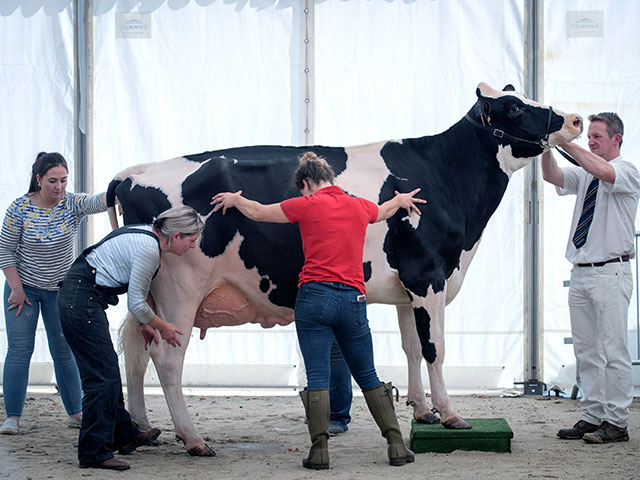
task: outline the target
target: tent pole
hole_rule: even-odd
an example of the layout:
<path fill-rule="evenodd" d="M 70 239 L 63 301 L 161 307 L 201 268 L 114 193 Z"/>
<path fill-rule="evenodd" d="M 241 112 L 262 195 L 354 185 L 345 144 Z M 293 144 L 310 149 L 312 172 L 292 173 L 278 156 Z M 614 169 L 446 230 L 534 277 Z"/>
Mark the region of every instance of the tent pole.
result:
<path fill-rule="evenodd" d="M 92 158 L 92 123 L 93 45 L 93 0 L 74 0 L 74 172 L 74 191 L 79 192 L 91 192 L 93 185 Z M 81 250 L 89 244 L 91 236 L 90 222 L 81 222 L 76 243 L 77 250 Z"/>
<path fill-rule="evenodd" d="M 524 316 L 525 320 L 524 377 L 525 394 L 543 394 L 543 384 L 540 380 L 542 373 L 541 353 L 543 348 L 541 340 L 542 334 L 541 314 L 543 302 L 541 284 L 542 275 L 541 268 L 542 264 L 541 239 L 542 224 L 541 219 L 542 183 L 540 176 L 539 158 L 535 158 L 525 171 L 524 185 L 525 195 L 524 215 L 525 219 L 524 258 L 525 263 L 524 272 Z M 525 0 L 524 77 L 524 92 L 526 96 L 539 102 L 543 102 L 542 74 L 543 24 L 543 2 L 538 0 Z"/>

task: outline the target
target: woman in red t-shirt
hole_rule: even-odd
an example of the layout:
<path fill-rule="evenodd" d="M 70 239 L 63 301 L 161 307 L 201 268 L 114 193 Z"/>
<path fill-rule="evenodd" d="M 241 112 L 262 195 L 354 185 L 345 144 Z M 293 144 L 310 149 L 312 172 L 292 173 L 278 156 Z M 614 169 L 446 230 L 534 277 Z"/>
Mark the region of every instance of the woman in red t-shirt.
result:
<path fill-rule="evenodd" d="M 346 194 L 341 188 L 334 186 L 335 174 L 330 164 L 309 151 L 302 158 L 295 174 L 295 183 L 303 196 L 292 198 L 276 204 L 264 205 L 241 196 L 241 191 L 219 193 L 212 198 L 214 211 L 235 207 L 252 220 L 279 223 L 296 222 L 300 229 L 305 262 L 299 277 L 299 288 L 295 308 L 296 330 L 307 373 L 307 387 L 300 393 L 305 407 L 312 444 L 308 457 L 303 460 L 303 467 L 313 469 L 329 469 L 328 443 L 330 358 L 331 346 L 335 338 L 354 378 L 361 389 L 371 412 L 388 444 L 389 464 L 402 465 L 414 461 L 414 454 L 405 447 L 393 406 L 390 383 L 383 384 L 376 374 L 373 358 L 372 339 L 366 315 L 366 297 L 362 264 L 364 243 L 367 225 L 391 218 L 400 208 L 405 208 L 409 214 L 420 212 L 416 204 L 427 202 L 413 197 L 420 189 L 404 194 L 400 194 L 379 206 L 367 200 Z"/>

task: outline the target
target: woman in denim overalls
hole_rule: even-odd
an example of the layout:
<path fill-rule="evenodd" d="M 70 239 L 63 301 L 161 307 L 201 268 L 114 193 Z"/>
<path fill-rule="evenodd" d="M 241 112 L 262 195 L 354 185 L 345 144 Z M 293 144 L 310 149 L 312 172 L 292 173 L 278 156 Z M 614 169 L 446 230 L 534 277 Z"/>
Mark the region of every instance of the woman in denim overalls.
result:
<path fill-rule="evenodd" d="M 137 447 L 148 444 L 159 436 L 160 432 L 156 427 L 143 433 L 135 426 L 124 406 L 117 354 L 114 350 L 109 331 L 109 323 L 105 311 L 108 306 L 117 304 L 119 295 L 128 292 L 128 308 L 146 330 L 145 340 L 149 342 L 155 329 L 173 347 L 181 345 L 178 336 L 184 334 L 176 326 L 159 318 L 146 302 L 151 281 L 159 269 L 161 254 L 170 253 L 180 256 L 195 247 L 203 225 L 197 213 L 189 207 L 181 206 L 164 211 L 151 225 L 126 226 L 114 231 L 97 244 L 88 248 L 77 258 L 61 284 L 58 297 L 58 304 L 63 332 L 76 359 L 80 373 L 84 395 L 82 400 L 83 418 L 78 441 L 78 456 L 80 467 L 124 470 L 130 468 L 127 463 L 114 457 L 114 451 L 124 454 L 132 453 Z"/>

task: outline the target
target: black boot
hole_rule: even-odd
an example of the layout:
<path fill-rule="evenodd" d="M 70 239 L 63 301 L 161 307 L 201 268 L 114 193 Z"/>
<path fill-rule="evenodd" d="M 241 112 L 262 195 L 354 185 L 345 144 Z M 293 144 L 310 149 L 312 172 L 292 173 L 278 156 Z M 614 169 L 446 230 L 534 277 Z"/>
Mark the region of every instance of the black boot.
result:
<path fill-rule="evenodd" d="M 401 466 L 415 461 L 415 454 L 405 446 L 393 405 L 393 401 L 391 393 L 391 383 L 387 383 L 363 392 L 365 399 L 370 411 L 381 431 L 383 437 L 387 438 L 388 450 L 389 464 L 395 466 Z"/>
<path fill-rule="evenodd" d="M 306 390 L 299 392 L 304 405 L 312 444 L 311 448 L 307 457 L 302 460 L 303 467 L 316 470 L 329 469 L 328 437 L 329 438 L 328 432 L 330 407 L 329 406 L 329 389 L 320 389 L 318 390 Z"/>

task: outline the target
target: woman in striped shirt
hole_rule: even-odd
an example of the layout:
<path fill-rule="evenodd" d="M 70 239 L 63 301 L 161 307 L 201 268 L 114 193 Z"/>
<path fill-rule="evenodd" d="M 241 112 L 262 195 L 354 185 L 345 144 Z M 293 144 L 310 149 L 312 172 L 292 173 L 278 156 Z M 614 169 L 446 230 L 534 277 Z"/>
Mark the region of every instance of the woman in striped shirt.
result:
<path fill-rule="evenodd" d="M 38 319 L 41 312 L 47 335 L 49 348 L 53 360 L 56 379 L 64 406 L 68 415 L 67 426 L 79 428 L 81 416 L 81 394 L 80 379 L 76 363 L 62 332 L 57 307 L 57 287 L 74 259 L 74 241 L 81 220 L 87 215 L 107 211 L 104 193 L 92 195 L 66 192 L 68 177 L 68 166 L 62 154 L 41 152 L 33 165 L 31 180 L 28 192 L 11 203 L 7 210 L 0 236 L 0 265 L 6 278 L 4 293 L 4 312 L 8 342 L 3 374 L 3 391 L 7 418 L 0 429 L 1 434 L 17 434 L 26 396 L 30 360 L 33 353 Z"/>

